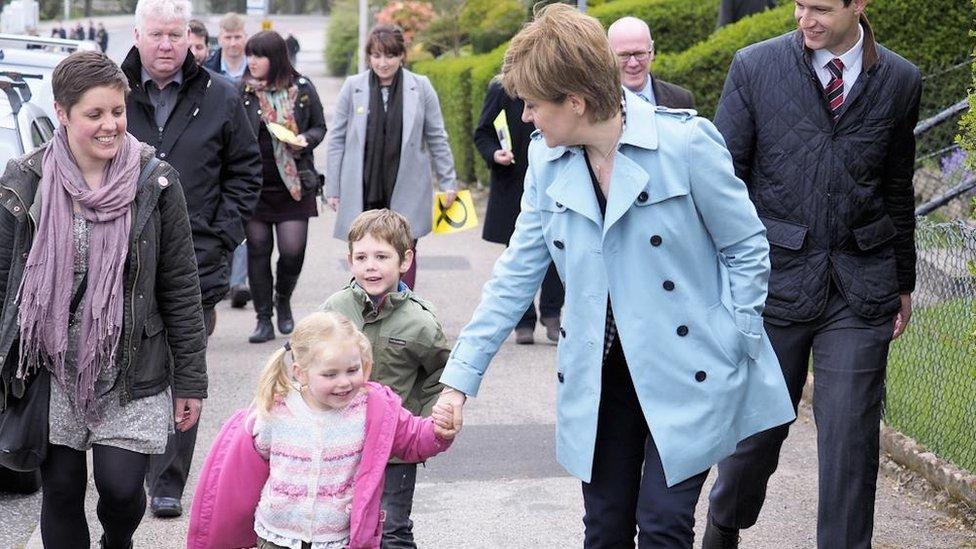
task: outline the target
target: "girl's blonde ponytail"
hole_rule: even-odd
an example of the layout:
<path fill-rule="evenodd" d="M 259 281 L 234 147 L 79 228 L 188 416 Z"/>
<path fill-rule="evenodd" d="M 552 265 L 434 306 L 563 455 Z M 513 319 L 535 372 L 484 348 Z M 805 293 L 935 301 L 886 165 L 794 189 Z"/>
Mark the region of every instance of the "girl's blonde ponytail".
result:
<path fill-rule="evenodd" d="M 255 406 L 260 413 L 270 413 L 277 397 L 286 395 L 292 385 L 291 378 L 285 359 L 286 348 L 278 348 L 267 363 L 259 379 L 257 391 L 254 402 Z"/>

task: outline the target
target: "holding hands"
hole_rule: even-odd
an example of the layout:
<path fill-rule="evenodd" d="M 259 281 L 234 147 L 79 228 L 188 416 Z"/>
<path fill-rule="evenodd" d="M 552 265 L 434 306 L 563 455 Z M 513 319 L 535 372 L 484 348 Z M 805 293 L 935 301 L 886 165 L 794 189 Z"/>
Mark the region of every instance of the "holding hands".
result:
<path fill-rule="evenodd" d="M 434 422 L 434 428 L 436 436 L 445 440 L 451 440 L 455 438 L 459 432 L 462 426 L 461 407 L 450 403 L 444 403 L 439 400 L 433 408 L 431 416 Z"/>

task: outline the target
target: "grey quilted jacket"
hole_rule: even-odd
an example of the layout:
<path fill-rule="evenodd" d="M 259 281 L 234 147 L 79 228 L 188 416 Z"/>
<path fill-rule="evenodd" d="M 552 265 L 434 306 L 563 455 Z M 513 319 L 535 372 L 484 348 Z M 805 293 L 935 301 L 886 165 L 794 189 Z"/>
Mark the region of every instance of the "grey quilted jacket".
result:
<path fill-rule="evenodd" d="M 877 43 L 864 18 L 863 71 L 846 98 L 836 124 L 800 33 L 793 32 L 744 48 L 735 54 L 714 120 L 733 156 L 736 173 L 745 183 L 767 230 L 772 268 L 765 314 L 769 320 L 804 321 L 817 317 L 825 307 L 832 277 L 854 311 L 861 317 L 876 320 L 899 310 L 899 294 L 911 293 L 915 286 L 914 204 L 912 183 L 915 153 L 914 127 L 917 122 L 922 79 L 916 66 Z"/>

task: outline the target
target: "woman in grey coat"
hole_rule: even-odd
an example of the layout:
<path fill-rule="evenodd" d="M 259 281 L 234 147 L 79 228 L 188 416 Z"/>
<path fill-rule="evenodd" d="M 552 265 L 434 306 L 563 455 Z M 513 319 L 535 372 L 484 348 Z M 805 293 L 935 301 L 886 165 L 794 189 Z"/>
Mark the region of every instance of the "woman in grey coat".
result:
<path fill-rule="evenodd" d="M 453 158 L 448 143 L 437 95 L 427 78 L 404 69 L 405 47 L 402 31 L 393 25 L 378 25 L 372 29 L 365 47 L 370 69 L 347 79 L 340 92 L 332 129 L 328 142 L 328 160 L 326 182 L 326 203 L 338 213 L 334 233 L 335 238 L 345 239 L 353 219 L 364 210 L 390 208 L 405 216 L 415 237 L 426 235 L 432 228 L 432 165 L 436 175 L 439 188 L 447 193 L 444 203 L 448 207 L 454 200 L 457 186 Z M 410 288 L 414 287 L 417 258 L 415 249 L 414 262 L 402 279 Z"/>

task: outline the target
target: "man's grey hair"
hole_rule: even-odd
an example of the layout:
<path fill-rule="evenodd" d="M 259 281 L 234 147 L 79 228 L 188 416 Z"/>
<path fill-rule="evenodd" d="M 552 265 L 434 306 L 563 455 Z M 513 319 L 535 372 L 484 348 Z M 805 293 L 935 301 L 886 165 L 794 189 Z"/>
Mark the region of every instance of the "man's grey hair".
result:
<path fill-rule="evenodd" d="M 135 10 L 136 28 L 142 30 L 147 22 L 151 19 L 167 21 L 180 20 L 187 26 L 192 16 L 192 3 L 188 0 L 139 0 Z"/>
<path fill-rule="evenodd" d="M 608 37 L 612 37 L 616 29 L 617 31 L 624 27 L 629 27 L 636 26 L 641 27 L 646 34 L 649 40 L 653 43 L 653 40 L 649 26 L 644 20 L 630 16 L 625 16 L 615 21 L 609 26 L 607 31 Z"/>

